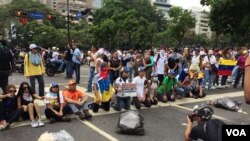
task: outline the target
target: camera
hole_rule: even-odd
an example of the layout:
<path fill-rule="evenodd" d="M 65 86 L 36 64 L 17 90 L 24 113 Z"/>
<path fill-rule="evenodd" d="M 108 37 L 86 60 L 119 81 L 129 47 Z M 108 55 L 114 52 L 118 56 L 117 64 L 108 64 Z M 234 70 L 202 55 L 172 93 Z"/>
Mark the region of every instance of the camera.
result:
<path fill-rule="evenodd" d="M 195 117 L 197 117 L 197 114 L 195 113 L 189 113 L 188 115 L 189 119 L 193 122 Z"/>

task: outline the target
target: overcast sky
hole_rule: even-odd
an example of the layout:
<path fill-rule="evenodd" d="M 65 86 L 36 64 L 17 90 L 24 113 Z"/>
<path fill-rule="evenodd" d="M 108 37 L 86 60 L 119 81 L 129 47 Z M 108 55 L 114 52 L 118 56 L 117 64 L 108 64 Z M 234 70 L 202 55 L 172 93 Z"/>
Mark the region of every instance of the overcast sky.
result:
<path fill-rule="evenodd" d="M 180 6 L 184 8 L 185 9 L 189 9 L 193 7 L 198 7 L 204 9 L 201 4 L 200 5 L 200 0 L 170 0 L 170 4 L 177 6 Z M 208 7 L 205 8 L 206 9 L 208 9 Z"/>

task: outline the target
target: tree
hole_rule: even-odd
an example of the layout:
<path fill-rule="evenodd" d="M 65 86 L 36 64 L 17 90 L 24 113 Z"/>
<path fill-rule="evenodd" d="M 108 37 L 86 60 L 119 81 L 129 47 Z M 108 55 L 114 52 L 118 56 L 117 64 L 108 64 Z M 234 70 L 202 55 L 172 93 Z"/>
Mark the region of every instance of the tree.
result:
<path fill-rule="evenodd" d="M 138 47 L 148 46 L 152 45 L 154 36 L 158 32 L 166 30 L 166 21 L 161 13 L 157 11 L 155 7 L 154 8 L 148 0 L 107 0 L 103 8 L 97 10 L 94 14 L 94 24 L 93 31 L 95 39 L 99 44 L 103 44 L 109 48 L 113 48 L 118 46 L 123 47 L 131 47 L 140 46 Z M 112 26 L 112 28 L 115 31 L 110 31 Z M 109 23 L 111 27 L 108 27 Z"/>
<path fill-rule="evenodd" d="M 250 33 L 250 11 L 249 9 L 250 5 L 249 0 L 220 0 L 201 0 L 201 4 L 205 5 L 209 5 L 211 7 L 210 14 L 210 25 L 211 29 L 217 33 L 217 41 L 220 34 L 225 34 L 223 35 L 230 34 L 235 37 L 241 37 L 236 41 L 240 44 L 249 43 Z"/>
<path fill-rule="evenodd" d="M 195 26 L 195 18 L 191 16 L 191 11 L 185 10 L 179 7 L 172 7 L 169 11 L 169 16 L 170 18 L 168 22 L 168 29 L 170 33 L 178 42 L 178 46 L 181 47 L 182 43 L 182 41 L 186 32 L 192 28 L 196 27 Z"/>

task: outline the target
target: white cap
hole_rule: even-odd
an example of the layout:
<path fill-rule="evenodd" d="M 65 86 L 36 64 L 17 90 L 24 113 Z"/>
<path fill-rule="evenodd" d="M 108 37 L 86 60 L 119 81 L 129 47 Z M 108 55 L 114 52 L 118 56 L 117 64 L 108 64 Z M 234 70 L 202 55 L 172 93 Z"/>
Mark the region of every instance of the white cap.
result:
<path fill-rule="evenodd" d="M 32 49 L 39 47 L 35 44 L 30 44 L 29 48 Z"/>

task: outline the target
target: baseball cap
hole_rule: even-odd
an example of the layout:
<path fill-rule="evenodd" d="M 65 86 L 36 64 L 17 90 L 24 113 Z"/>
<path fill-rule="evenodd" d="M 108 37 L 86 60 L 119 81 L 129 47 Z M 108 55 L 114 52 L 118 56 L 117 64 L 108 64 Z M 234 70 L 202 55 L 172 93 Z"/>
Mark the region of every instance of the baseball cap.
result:
<path fill-rule="evenodd" d="M 198 72 L 195 72 L 193 75 L 193 77 L 198 77 Z"/>
<path fill-rule="evenodd" d="M 195 48 L 195 49 L 196 52 L 200 52 L 200 49 L 199 48 Z"/>
<path fill-rule="evenodd" d="M 170 69 L 169 72 L 170 75 L 175 75 L 176 74 L 174 70 L 175 69 Z"/>
<path fill-rule="evenodd" d="M 70 85 L 75 84 L 77 83 L 73 80 L 70 80 L 68 83 Z"/>
<path fill-rule="evenodd" d="M 138 72 L 142 72 L 146 69 L 143 67 L 139 67 L 138 70 Z"/>
<path fill-rule="evenodd" d="M 249 51 L 245 50 L 242 52 L 244 55 L 248 53 L 248 52 Z"/>
<path fill-rule="evenodd" d="M 30 44 L 29 48 L 32 49 L 39 47 L 35 44 Z"/>
<path fill-rule="evenodd" d="M 52 82 L 51 85 L 51 87 L 59 87 L 58 83 L 56 82 Z"/>
<path fill-rule="evenodd" d="M 127 72 L 125 73 L 129 72 L 129 68 L 127 67 L 123 67 L 121 70 L 121 72 Z"/>

